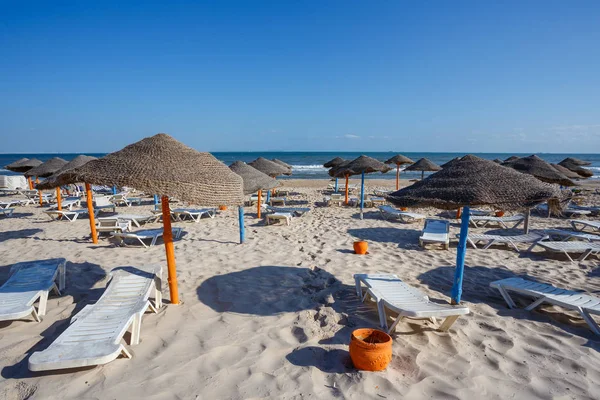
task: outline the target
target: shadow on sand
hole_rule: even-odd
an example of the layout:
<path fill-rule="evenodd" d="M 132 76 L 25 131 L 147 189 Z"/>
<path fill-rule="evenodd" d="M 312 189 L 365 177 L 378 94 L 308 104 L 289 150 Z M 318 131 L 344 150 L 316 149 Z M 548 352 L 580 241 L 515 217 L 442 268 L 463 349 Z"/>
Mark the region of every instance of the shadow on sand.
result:
<path fill-rule="evenodd" d="M 11 231 L 0 232 L 0 242 L 2 242 L 13 239 L 25 238 L 30 237 L 34 235 L 43 231 L 44 230 L 36 228 L 34 229 L 23 229 L 19 230 Z"/>

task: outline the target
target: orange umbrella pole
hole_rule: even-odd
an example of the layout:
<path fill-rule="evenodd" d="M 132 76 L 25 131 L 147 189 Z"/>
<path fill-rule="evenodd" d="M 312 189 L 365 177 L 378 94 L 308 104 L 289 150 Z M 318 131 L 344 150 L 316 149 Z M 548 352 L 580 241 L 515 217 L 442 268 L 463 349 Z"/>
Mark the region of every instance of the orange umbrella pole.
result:
<path fill-rule="evenodd" d="M 348 204 L 349 187 L 348 189 L 349 182 L 349 175 L 346 175 L 345 192 L 345 205 L 349 205 Z"/>
<path fill-rule="evenodd" d="M 397 168 L 396 181 L 396 190 L 399 190 L 399 184 L 400 168 L 400 164 L 397 164 Z"/>
<path fill-rule="evenodd" d="M 262 190 L 258 190 L 257 195 L 258 193 L 257 218 L 260 219 L 261 217 L 261 208 L 262 194 Z"/>
<path fill-rule="evenodd" d="M 168 270 L 168 280 L 170 295 L 171 304 L 179 304 L 178 286 L 177 282 L 176 265 L 174 250 L 169 201 L 168 196 L 162 196 L 162 204 L 163 234 L 163 238 L 165 247 Z"/>
<path fill-rule="evenodd" d="M 39 205 L 41 206 L 43 205 L 43 201 L 42 192 L 41 190 L 38 190 L 39 200 Z M 36 177 L 36 184 L 39 183 L 39 177 Z"/>
<path fill-rule="evenodd" d="M 98 244 L 95 220 L 93 205 L 93 197 L 90 183 L 86 183 L 85 186 L 86 191 L 87 205 L 89 217 L 92 240 L 94 244 Z"/>
<path fill-rule="evenodd" d="M 30 176 L 28 176 L 27 179 L 29 187 L 29 190 L 33 190 L 33 183 Z"/>
<path fill-rule="evenodd" d="M 56 189 L 56 196 L 57 206 L 57 210 L 60 211 L 62 210 L 61 197 L 61 189 L 62 188 L 58 187 Z"/>

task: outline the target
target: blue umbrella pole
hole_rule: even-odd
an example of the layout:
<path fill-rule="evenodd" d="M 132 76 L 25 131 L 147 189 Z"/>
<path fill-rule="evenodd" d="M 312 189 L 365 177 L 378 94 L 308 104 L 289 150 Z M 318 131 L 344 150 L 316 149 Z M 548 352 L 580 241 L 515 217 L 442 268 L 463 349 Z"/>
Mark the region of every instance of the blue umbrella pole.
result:
<path fill-rule="evenodd" d="M 153 196 L 154 200 L 155 210 L 158 209 L 159 199 L 158 195 L 155 195 Z"/>
<path fill-rule="evenodd" d="M 271 191 L 270 188 L 267 192 L 267 194 L 266 203 L 269 204 L 271 196 Z"/>
<path fill-rule="evenodd" d="M 117 188 L 115 184 L 112 189 L 113 195 L 116 195 L 117 193 Z"/>
<path fill-rule="evenodd" d="M 338 193 L 338 178 L 336 178 L 335 181 L 335 193 Z"/>
<path fill-rule="evenodd" d="M 239 224 L 240 242 L 241 245 L 244 241 L 245 237 L 244 216 L 244 210 L 243 206 L 239 206 L 238 209 Z"/>
<path fill-rule="evenodd" d="M 470 208 L 464 205 L 462 213 L 460 235 L 457 250 L 457 257 L 455 275 L 451 295 L 452 304 L 459 304 L 461 299 L 462 291 L 465 258 L 469 223 Z"/>
<path fill-rule="evenodd" d="M 361 189 L 360 208 L 360 218 L 362 221 L 363 217 L 364 199 L 364 184 L 365 174 L 366 173 L 362 172 L 361 179 Z"/>

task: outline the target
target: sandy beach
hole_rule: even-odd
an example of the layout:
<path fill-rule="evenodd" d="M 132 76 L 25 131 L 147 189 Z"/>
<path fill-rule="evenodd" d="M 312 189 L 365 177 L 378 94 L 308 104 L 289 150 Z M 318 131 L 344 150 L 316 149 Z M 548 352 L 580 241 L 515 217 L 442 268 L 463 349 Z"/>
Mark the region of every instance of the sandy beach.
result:
<path fill-rule="evenodd" d="M 358 327 L 378 327 L 377 309 L 371 303 L 361 304 L 354 291 L 353 273 L 393 273 L 426 293 L 432 300 L 448 302 L 456 256 L 456 240 L 448 250 L 422 249 L 417 245 L 422 223 L 408 224 L 383 221 L 375 208 L 366 209 L 364 221 L 359 219 L 356 208 L 319 207 L 327 181 L 285 180 L 285 187 L 291 189 L 290 203 L 313 208 L 288 226 L 266 226 L 250 207 L 246 208 L 246 244 L 238 244 L 237 211 L 220 211 L 214 219 L 173 223 L 184 228 L 185 234 L 174 244 L 182 304 L 164 306 L 159 313 L 144 315 L 140 345 L 129 347 L 133 359 L 118 359 L 103 366 L 42 373 L 29 373 L 26 362 L 30 353 L 44 349 L 68 326 L 70 317 L 99 297 L 107 283 L 107 273 L 116 266 L 166 263 L 163 243 L 147 249 L 136 246 L 120 247 L 106 236 L 95 246 L 89 240 L 89 221 L 85 218 L 73 222 L 51 221 L 38 206 L 18 207 L 13 218 L 0 218 L 0 283 L 6 279 L 11 264 L 22 261 L 60 257 L 67 258 L 67 287 L 62 297 L 50 296 L 47 314 L 39 324 L 30 320 L 0 322 L 0 399 L 258 399 L 318 399 L 479 398 L 494 399 L 517 398 L 596 399 L 600 374 L 599 340 L 576 313 L 546 305 L 533 312 L 507 308 L 499 293 L 488 286 L 494 280 L 520 275 L 565 288 L 600 293 L 597 256 L 573 263 L 560 256 L 546 255 L 539 250 L 517 253 L 503 246 L 467 251 L 463 300 L 472 313 L 459 319 L 449 332 L 439 333 L 429 321 L 401 322 L 393 336 L 393 361 L 384 372 L 362 372 L 354 369 L 348 354 L 349 332 Z M 568 220 L 532 215 L 532 228 L 568 227 Z M 357 238 L 369 241 L 369 255 L 353 255 L 352 244 Z M 117 208 L 120 213 L 148 214 L 153 205 Z M 367 180 L 367 192 L 395 184 L 388 180 Z M 436 209 L 417 209 L 430 216 L 440 214 Z M 453 237 L 458 231 L 458 220 L 451 220 Z M 591 195 L 588 200 L 600 204 L 600 195 Z M 481 228 L 478 232 L 498 231 L 494 228 Z M 162 294 L 169 299 L 166 282 Z"/>

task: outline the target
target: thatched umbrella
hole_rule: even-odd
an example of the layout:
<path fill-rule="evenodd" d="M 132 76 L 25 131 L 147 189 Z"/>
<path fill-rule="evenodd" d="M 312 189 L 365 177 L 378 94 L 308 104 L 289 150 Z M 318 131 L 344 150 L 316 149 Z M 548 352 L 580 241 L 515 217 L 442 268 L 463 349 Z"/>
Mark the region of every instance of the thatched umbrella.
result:
<path fill-rule="evenodd" d="M 591 170 L 584 168 L 577 164 L 573 162 L 567 158 L 567 159 L 563 160 L 560 162 L 558 164 L 576 173 L 581 177 L 588 178 L 592 176 L 593 176 L 593 172 Z"/>
<path fill-rule="evenodd" d="M 419 181 L 410 186 L 388 195 L 387 200 L 401 207 L 429 206 L 445 209 L 456 209 L 463 207 L 460 236 L 457 251 L 457 265 L 452 293 L 452 300 L 455 305 L 460 302 L 469 220 L 469 207 L 490 205 L 505 210 L 524 208 L 528 208 L 552 198 L 556 198 L 561 195 L 559 187 L 542 182 L 530 175 L 524 174 L 490 161 L 472 155 L 468 155 L 452 165 L 432 175 L 426 180 Z"/>
<path fill-rule="evenodd" d="M 574 164 L 578 166 L 588 166 L 592 164 L 591 162 L 571 157 L 568 157 L 563 160 L 565 162 Z"/>
<path fill-rule="evenodd" d="M 96 157 L 89 156 L 83 155 L 79 155 L 72 160 L 68 162 L 56 171 L 43 182 L 36 186 L 40 189 L 48 189 L 56 187 L 57 205 L 57 209 L 60 210 L 62 209 L 61 204 L 61 191 L 60 186 L 53 185 L 51 182 L 59 175 L 64 172 L 70 169 L 79 167 L 92 160 L 96 159 Z"/>
<path fill-rule="evenodd" d="M 36 182 L 38 182 L 38 177 L 46 178 L 50 176 L 64 166 L 68 162 L 60 157 L 55 157 L 33 168 L 24 173 L 25 176 L 31 178 L 32 176 L 36 176 Z M 39 199 L 39 203 L 41 207 L 43 203 L 42 193 L 42 189 L 38 189 Z"/>
<path fill-rule="evenodd" d="M 567 178 L 572 179 L 580 179 L 581 177 L 580 175 L 576 173 L 561 165 L 551 163 L 553 164 L 549 164 L 556 169 L 559 172 L 566 176 Z"/>
<path fill-rule="evenodd" d="M 422 175 L 421 179 L 424 179 L 424 171 L 434 172 L 443 169 L 438 165 L 426 158 L 422 158 L 416 162 L 405 169 L 405 171 L 421 171 Z"/>
<path fill-rule="evenodd" d="M 520 158 L 521 157 L 515 156 L 512 156 L 508 157 L 508 158 L 503 161 L 505 162 L 509 162 L 514 161 Z"/>
<path fill-rule="evenodd" d="M 394 164 L 397 166 L 396 181 L 396 190 L 400 189 L 399 188 L 400 166 L 406 164 L 412 164 L 415 162 L 414 161 L 407 157 L 400 154 L 398 154 L 384 162 L 386 163 L 384 164 Z"/>
<path fill-rule="evenodd" d="M 269 160 L 263 157 L 260 157 L 255 160 L 247 164 L 273 178 L 275 178 L 278 176 L 291 174 L 291 171 L 287 168 L 275 162 Z M 271 195 L 270 189 L 267 193 L 267 203 L 270 199 Z"/>
<path fill-rule="evenodd" d="M 532 175 L 543 182 L 559 184 L 565 186 L 574 186 L 575 184 L 568 178 L 557 170 L 544 160 L 535 155 L 532 155 L 527 157 L 523 157 L 511 162 L 506 162 L 501 165 L 512 168 L 520 172 Z"/>
<path fill-rule="evenodd" d="M 236 174 L 209 153 L 201 153 L 185 145 L 166 134 L 158 134 L 127 146 L 123 149 L 87 163 L 80 167 L 65 171 L 53 180 L 53 185 L 61 185 L 82 182 L 86 184 L 87 199 L 93 243 L 97 243 L 93 210 L 91 184 L 114 186 L 128 186 L 150 193 L 155 193 L 162 196 L 162 216 L 164 227 L 163 237 L 168 267 L 168 279 L 172 303 L 179 303 L 176 276 L 176 268 L 172 235 L 169 195 L 184 201 L 208 206 L 231 205 L 242 206 L 244 198 L 242 178 Z"/>
<path fill-rule="evenodd" d="M 228 167 L 235 173 L 242 177 L 243 181 L 243 188 L 244 194 L 250 194 L 256 192 L 258 192 L 257 218 L 261 218 L 261 204 L 262 190 L 270 190 L 280 185 L 280 182 L 245 163 L 242 161 L 236 161 Z"/>
<path fill-rule="evenodd" d="M 340 162 L 335 166 L 331 167 L 328 172 L 329 175 L 336 178 L 336 193 L 338 186 L 338 177 L 345 177 L 345 205 L 348 205 L 348 198 L 349 188 L 348 188 L 350 172 L 346 170 L 344 174 L 337 174 L 337 172 L 345 167 L 353 161 L 351 160 L 345 160 Z"/>
<path fill-rule="evenodd" d="M 460 160 L 461 157 L 456 157 L 441 165 L 441 168 L 446 168 L 448 167 L 457 161 Z"/>
<path fill-rule="evenodd" d="M 42 164 L 43 162 L 37 159 L 22 158 L 4 167 L 7 169 L 14 172 L 23 173 L 29 170 Z M 33 185 L 31 177 L 26 177 L 28 182 L 29 188 L 31 190 L 33 190 Z"/>
<path fill-rule="evenodd" d="M 289 164 L 288 164 L 281 160 L 274 158 L 276 159 L 272 159 L 271 161 L 280 165 L 286 168 L 288 172 L 283 175 L 285 175 L 289 176 L 292 175 L 292 166 Z"/>
<path fill-rule="evenodd" d="M 328 168 L 334 168 L 347 161 L 339 157 L 335 157 L 335 158 L 323 164 L 323 167 Z M 334 191 L 336 194 L 338 191 L 338 179 L 336 176 L 335 180 L 335 184 Z"/>
<path fill-rule="evenodd" d="M 336 176 L 345 176 L 347 181 L 349 175 L 361 175 L 361 187 L 360 210 L 360 218 L 363 219 L 364 197 L 364 183 L 365 173 L 381 172 L 384 173 L 392 169 L 385 164 L 373 158 L 363 155 L 362 155 L 339 168 L 335 171 Z M 346 198 L 347 200 L 348 187 L 348 183 L 346 180 Z"/>

